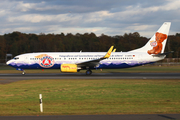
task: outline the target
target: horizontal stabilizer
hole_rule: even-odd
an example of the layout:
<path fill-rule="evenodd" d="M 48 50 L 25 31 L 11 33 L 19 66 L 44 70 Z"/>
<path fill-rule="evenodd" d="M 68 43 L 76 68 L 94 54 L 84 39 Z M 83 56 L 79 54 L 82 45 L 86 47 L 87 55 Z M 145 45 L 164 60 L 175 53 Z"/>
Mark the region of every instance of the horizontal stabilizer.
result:
<path fill-rule="evenodd" d="M 155 56 L 167 55 L 174 52 L 175 51 L 169 51 L 171 52 L 167 52 L 158 54 L 152 55 Z"/>

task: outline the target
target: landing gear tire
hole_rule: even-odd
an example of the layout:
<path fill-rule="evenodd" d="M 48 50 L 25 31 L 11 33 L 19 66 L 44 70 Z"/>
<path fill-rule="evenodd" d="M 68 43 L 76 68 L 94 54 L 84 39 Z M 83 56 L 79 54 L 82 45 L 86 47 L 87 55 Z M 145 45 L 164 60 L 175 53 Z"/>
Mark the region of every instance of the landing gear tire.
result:
<path fill-rule="evenodd" d="M 23 70 L 22 75 L 25 75 L 25 71 L 24 72 Z"/>
<path fill-rule="evenodd" d="M 91 70 L 87 70 L 86 73 L 86 75 L 91 75 L 92 73 L 92 71 Z"/>

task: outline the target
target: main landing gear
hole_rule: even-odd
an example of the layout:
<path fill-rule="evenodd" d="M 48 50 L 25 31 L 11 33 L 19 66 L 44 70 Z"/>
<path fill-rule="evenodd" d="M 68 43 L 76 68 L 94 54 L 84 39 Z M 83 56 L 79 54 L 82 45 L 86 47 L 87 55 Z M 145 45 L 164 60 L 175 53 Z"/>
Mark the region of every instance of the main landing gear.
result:
<path fill-rule="evenodd" d="M 86 75 L 91 75 L 92 73 L 93 72 L 89 69 L 86 71 Z"/>

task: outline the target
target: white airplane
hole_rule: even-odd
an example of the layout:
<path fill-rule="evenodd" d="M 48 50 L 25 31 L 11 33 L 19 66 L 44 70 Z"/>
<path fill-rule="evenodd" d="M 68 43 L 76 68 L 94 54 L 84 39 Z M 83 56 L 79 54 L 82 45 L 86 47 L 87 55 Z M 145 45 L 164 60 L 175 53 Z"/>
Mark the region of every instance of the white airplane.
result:
<path fill-rule="evenodd" d="M 138 66 L 146 64 L 153 63 L 157 61 L 162 60 L 166 57 L 166 53 L 164 53 L 164 51 L 169 31 L 171 24 L 170 22 L 165 22 L 153 36 L 146 44 L 146 45 L 138 49 L 133 50 L 128 52 L 117 52 L 113 51 L 113 46 L 111 46 L 107 53 L 105 52 L 52 52 L 48 52 L 28 53 L 19 55 L 8 61 L 6 64 L 15 68 L 18 70 L 24 71 L 21 73 L 25 75 L 24 69 L 60 69 L 61 72 L 78 72 L 81 70 L 86 70 L 86 75 L 91 75 L 92 73 L 91 69 L 113 69 L 126 68 Z"/>

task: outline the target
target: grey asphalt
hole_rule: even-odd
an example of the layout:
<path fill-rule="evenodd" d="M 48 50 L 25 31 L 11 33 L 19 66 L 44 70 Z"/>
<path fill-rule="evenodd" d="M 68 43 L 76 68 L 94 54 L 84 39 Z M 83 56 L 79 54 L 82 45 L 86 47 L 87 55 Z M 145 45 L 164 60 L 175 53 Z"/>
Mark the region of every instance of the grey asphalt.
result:
<path fill-rule="evenodd" d="M 0 83 L 2 84 L 19 81 L 20 80 L 40 79 L 159 79 L 163 80 L 170 79 L 176 79 L 176 80 L 180 79 L 180 73 L 93 73 L 92 75 L 88 76 L 83 73 L 43 73 L 37 74 L 39 73 L 33 73 L 33 74 L 28 73 L 24 75 L 20 74 L 0 74 Z"/>

